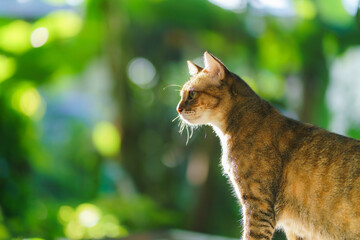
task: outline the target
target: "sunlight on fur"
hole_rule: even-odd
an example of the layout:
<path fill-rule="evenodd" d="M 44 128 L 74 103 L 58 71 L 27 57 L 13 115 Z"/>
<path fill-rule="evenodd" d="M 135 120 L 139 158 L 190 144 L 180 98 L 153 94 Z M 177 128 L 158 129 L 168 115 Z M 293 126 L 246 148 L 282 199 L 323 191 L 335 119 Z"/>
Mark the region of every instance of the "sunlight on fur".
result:
<path fill-rule="evenodd" d="M 178 115 L 171 121 L 173 122 L 177 120 L 178 118 L 179 122 L 178 125 L 180 129 L 179 128 L 179 133 L 182 134 L 184 130 L 185 129 L 186 129 L 187 137 L 186 142 L 186 146 L 193 135 L 193 131 L 195 127 L 196 126 L 191 126 L 186 123 L 183 119 L 181 119 L 180 115 Z M 181 85 L 175 84 L 171 84 L 167 86 L 162 89 L 165 90 L 170 87 L 175 87 L 180 88 L 174 90 L 180 92 L 182 87 Z"/>
<path fill-rule="evenodd" d="M 185 129 L 186 129 L 187 137 L 186 144 L 186 146 L 193 135 L 193 131 L 195 127 L 196 126 L 191 126 L 187 124 L 184 120 L 180 118 L 180 115 L 179 114 L 178 116 L 171 121 L 174 122 L 177 118 L 179 121 L 178 125 L 180 129 L 179 128 L 179 133 L 182 134 L 184 130 Z"/>
<path fill-rule="evenodd" d="M 284 116 L 269 103 L 258 96 L 243 79 L 228 70 L 221 61 L 206 51 L 204 57 L 204 69 L 188 61 L 190 80 L 185 83 L 180 92 L 181 98 L 177 106 L 178 117 L 173 120 L 179 119 L 180 133 L 187 129 L 187 144 L 193 133 L 193 126 L 210 125 L 219 137 L 222 148 L 221 165 L 231 184 L 242 207 L 243 239 L 248 240 L 262 239 L 271 240 L 276 229 L 282 229 L 289 240 L 310 239 L 329 240 L 352 239 L 360 239 L 360 141 L 333 133 L 310 124 L 305 124 Z"/>

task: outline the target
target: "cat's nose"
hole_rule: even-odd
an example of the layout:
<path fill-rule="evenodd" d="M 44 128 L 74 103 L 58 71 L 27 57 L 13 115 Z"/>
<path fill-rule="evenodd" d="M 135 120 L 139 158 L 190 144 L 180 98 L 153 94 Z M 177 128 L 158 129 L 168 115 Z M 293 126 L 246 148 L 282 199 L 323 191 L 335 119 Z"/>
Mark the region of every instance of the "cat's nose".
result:
<path fill-rule="evenodd" d="M 183 108 L 179 106 L 177 109 L 177 110 L 180 115 L 183 110 Z"/>

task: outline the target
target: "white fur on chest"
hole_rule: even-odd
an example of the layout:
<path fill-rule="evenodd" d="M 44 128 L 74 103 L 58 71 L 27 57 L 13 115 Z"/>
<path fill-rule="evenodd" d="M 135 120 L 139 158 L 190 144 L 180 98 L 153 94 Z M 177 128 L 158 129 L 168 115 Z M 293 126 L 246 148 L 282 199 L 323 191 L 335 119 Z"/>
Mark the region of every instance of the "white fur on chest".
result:
<path fill-rule="evenodd" d="M 233 186 L 233 189 L 236 195 L 241 202 L 241 193 L 237 183 L 235 177 L 231 164 L 229 157 L 230 152 L 229 151 L 229 144 L 230 136 L 228 135 L 224 135 L 219 128 L 213 126 L 214 130 L 218 136 L 219 137 L 222 148 L 222 156 L 221 161 L 224 174 L 227 175 Z"/>
<path fill-rule="evenodd" d="M 229 137 L 228 135 L 224 135 L 222 131 L 220 129 L 213 125 L 212 127 L 219 138 L 222 149 L 222 154 L 221 161 L 224 173 L 229 174 L 231 169 L 229 162 L 229 150 L 228 143 Z"/>

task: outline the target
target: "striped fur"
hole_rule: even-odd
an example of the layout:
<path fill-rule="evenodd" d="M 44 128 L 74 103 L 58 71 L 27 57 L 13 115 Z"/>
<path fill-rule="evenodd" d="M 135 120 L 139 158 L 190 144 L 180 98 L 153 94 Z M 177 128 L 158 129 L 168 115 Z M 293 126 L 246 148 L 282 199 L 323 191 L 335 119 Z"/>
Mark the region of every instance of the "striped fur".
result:
<path fill-rule="evenodd" d="M 360 239 L 360 141 L 332 133 L 312 125 L 299 122 L 282 115 L 266 101 L 257 96 L 241 78 L 232 73 L 216 58 L 205 52 L 205 69 L 192 66 L 192 78 L 183 86 L 178 110 L 182 119 L 191 125 L 211 125 L 219 136 L 223 150 L 222 159 L 222 166 L 235 190 L 236 194 L 243 209 L 243 240 L 264 239 L 271 239 L 276 228 L 283 229 L 289 240 L 332 239 Z M 189 91 L 195 91 L 194 98 L 189 99 Z"/>

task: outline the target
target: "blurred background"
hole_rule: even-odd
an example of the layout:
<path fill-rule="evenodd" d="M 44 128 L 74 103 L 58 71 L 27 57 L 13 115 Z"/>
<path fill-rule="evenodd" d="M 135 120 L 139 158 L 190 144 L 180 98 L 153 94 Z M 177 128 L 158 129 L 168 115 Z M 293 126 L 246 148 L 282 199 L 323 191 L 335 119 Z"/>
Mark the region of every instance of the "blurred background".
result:
<path fill-rule="evenodd" d="M 268 100 L 286 115 L 349 136 L 360 138 L 360 45 L 358 0 L 139 0 L 0 0 L 0 238 L 18 237 L 51 239 L 58 238 L 117 238 L 160 229 L 181 229 L 236 238 L 241 236 L 241 212 L 227 179 L 222 174 L 219 160 L 221 150 L 218 140 L 210 128 L 204 127 L 195 130 L 187 145 L 186 131 L 180 136 L 175 106 L 179 100 L 179 86 L 189 79 L 185 60 L 191 60 L 202 66 L 202 54 L 206 49 L 221 59 L 231 71 L 245 79 L 259 95 Z M 279 232 L 274 239 L 285 239 Z"/>

